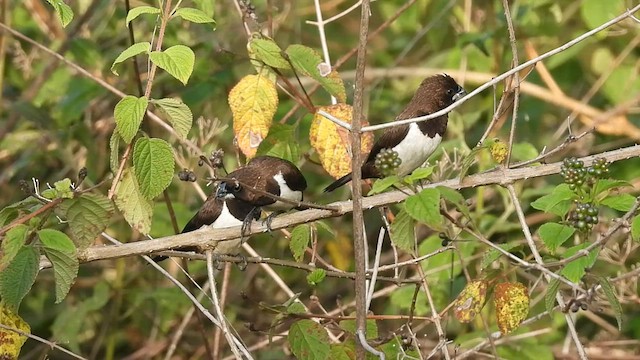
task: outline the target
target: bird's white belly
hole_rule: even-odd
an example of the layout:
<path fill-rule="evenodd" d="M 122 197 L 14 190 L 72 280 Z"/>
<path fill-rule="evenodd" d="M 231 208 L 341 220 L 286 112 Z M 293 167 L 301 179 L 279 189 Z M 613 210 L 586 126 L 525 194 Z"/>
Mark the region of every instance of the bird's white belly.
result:
<path fill-rule="evenodd" d="M 401 160 L 401 164 L 398 168 L 398 176 L 406 176 L 422 165 L 436 149 L 442 140 L 441 136 L 437 134 L 432 138 L 427 135 L 422 133 L 419 128 L 417 123 L 413 123 L 409 125 L 409 130 L 406 137 L 397 145 L 392 149 L 398 153 L 398 155 Z"/>
<path fill-rule="evenodd" d="M 207 226 L 214 228 L 226 228 L 238 226 L 242 225 L 242 221 L 235 218 L 230 212 L 225 201 L 224 201 L 222 210 L 219 216 L 212 224 Z M 237 254 L 241 245 L 241 239 L 236 239 L 232 240 L 222 241 L 218 242 L 213 252 L 216 254 Z"/>
<path fill-rule="evenodd" d="M 274 181 L 275 179 L 280 188 L 280 197 L 288 199 L 294 201 L 302 201 L 302 192 L 292 190 L 287 184 L 281 172 L 274 176 Z M 264 209 L 270 211 L 289 210 L 295 207 L 295 205 L 279 201 L 277 201 L 274 203 L 264 207 Z"/>

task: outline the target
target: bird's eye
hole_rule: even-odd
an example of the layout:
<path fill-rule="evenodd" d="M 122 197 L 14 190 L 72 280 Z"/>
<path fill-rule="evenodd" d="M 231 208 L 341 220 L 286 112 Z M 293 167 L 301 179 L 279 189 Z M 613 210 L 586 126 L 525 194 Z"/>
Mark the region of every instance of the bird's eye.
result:
<path fill-rule="evenodd" d="M 454 94 L 454 90 L 452 89 L 448 89 L 447 91 L 447 95 L 452 96 Z"/>
<path fill-rule="evenodd" d="M 233 190 L 237 192 L 238 191 L 240 191 L 241 187 L 242 186 L 238 183 L 235 183 L 234 188 L 233 186 Z"/>

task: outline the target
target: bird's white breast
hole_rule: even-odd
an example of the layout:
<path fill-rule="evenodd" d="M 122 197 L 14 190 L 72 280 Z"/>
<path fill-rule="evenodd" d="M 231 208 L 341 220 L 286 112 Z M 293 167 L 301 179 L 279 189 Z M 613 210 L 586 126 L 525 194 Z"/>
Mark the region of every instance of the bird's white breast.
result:
<path fill-rule="evenodd" d="M 217 219 L 209 226 L 213 228 L 225 228 L 238 226 L 242 225 L 242 220 L 238 220 L 231 214 L 225 201 L 221 212 Z M 237 254 L 241 245 L 241 239 L 233 239 L 235 240 L 222 241 L 218 242 L 213 252 L 216 254 Z"/>
<path fill-rule="evenodd" d="M 302 191 L 295 191 L 290 188 L 283 177 L 282 172 L 279 172 L 272 178 L 277 182 L 280 189 L 280 195 L 278 196 L 294 201 L 302 201 Z M 288 210 L 294 208 L 295 206 L 291 204 L 278 201 L 274 202 L 276 203 L 266 206 L 265 205 L 265 209 L 271 211 L 284 210 Z"/>
<path fill-rule="evenodd" d="M 441 136 L 437 134 L 432 138 L 422 132 L 419 128 L 417 123 L 411 123 L 409 126 L 409 130 L 406 136 L 399 144 L 392 148 L 398 155 L 401 160 L 401 163 L 398 169 L 398 176 L 404 176 L 409 174 L 422 165 L 436 149 L 442 140 Z"/>

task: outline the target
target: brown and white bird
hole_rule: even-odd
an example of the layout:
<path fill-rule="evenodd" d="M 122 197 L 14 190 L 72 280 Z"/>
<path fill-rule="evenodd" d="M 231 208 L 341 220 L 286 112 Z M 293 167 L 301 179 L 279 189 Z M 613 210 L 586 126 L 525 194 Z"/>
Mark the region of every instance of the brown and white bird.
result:
<path fill-rule="evenodd" d="M 439 145 L 446 130 L 449 116 L 445 114 L 436 118 L 421 122 L 402 125 L 385 129 L 379 139 L 375 142 L 362 167 L 362 179 L 385 177 L 375 166 L 376 156 L 384 149 L 390 149 L 396 152 L 401 162 L 397 169 L 398 176 L 408 175 L 423 164 Z M 431 114 L 441 110 L 449 106 L 466 94 L 463 88 L 452 78 L 446 73 L 425 78 L 416 91 L 412 99 L 402 112 L 397 116 L 395 120 L 403 120 Z M 349 173 L 326 187 L 324 191 L 329 192 L 348 183 L 352 178 L 353 174 Z"/>
<path fill-rule="evenodd" d="M 259 156 L 254 158 L 244 166 L 228 174 L 223 181 L 219 184 L 217 193 L 218 197 L 225 197 L 231 195 L 235 198 L 253 206 L 257 208 L 272 212 L 267 218 L 267 226 L 270 227 L 270 222 L 274 216 L 297 207 L 297 205 L 275 199 L 263 194 L 268 193 L 295 202 L 303 201 L 303 192 L 307 187 L 306 179 L 299 169 L 291 161 L 271 156 Z"/>

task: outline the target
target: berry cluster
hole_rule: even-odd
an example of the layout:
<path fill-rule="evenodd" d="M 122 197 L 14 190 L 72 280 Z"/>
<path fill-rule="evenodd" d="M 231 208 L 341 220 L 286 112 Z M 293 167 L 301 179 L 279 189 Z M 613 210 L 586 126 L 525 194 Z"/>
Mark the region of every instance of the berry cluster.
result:
<path fill-rule="evenodd" d="M 565 159 L 562 165 L 560 174 L 564 179 L 565 183 L 568 184 L 570 189 L 573 190 L 580 187 L 588 181 L 592 184 L 592 180 L 604 178 L 609 175 L 609 163 L 603 158 L 595 159 L 593 164 L 589 167 L 585 168 L 583 161 L 580 160 L 573 157 Z"/>
<path fill-rule="evenodd" d="M 397 152 L 391 149 L 382 149 L 376 156 L 375 162 L 375 166 L 382 175 L 386 177 L 395 174 L 395 170 L 399 167 L 402 162 Z"/>
<path fill-rule="evenodd" d="M 577 202 L 575 210 L 570 213 L 569 218 L 570 224 L 575 228 L 580 231 L 584 231 L 592 229 L 594 225 L 598 223 L 598 209 L 591 203 L 585 203 Z"/>

